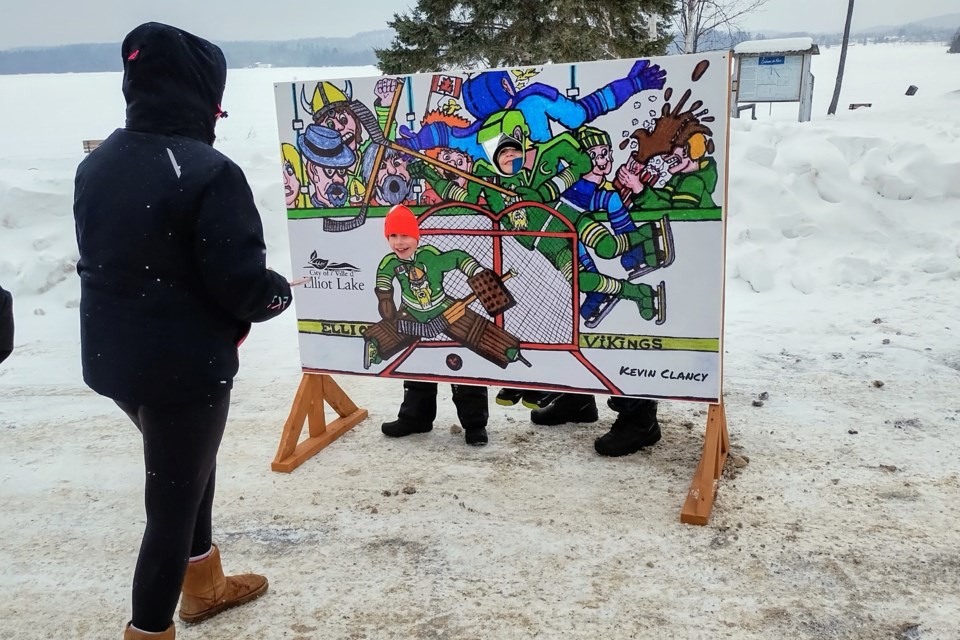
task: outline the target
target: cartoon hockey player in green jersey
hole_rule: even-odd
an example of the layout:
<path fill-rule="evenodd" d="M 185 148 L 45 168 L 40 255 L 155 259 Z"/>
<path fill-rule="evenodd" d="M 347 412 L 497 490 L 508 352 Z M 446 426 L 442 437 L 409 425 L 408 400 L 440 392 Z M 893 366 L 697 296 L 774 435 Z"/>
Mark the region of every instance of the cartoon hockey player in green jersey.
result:
<path fill-rule="evenodd" d="M 604 233 L 608 223 L 616 236 L 636 232 L 644 239 L 641 244 L 620 256 L 620 264 L 627 272 L 627 280 L 633 281 L 655 270 L 669 266 L 675 260 L 675 251 L 669 218 L 665 214 L 660 220 L 638 223 L 632 219 L 627 205 L 606 178 L 613 168 L 613 157 L 610 137 L 607 132 L 584 124 L 573 133 L 591 160 L 593 169 L 562 194 L 558 208 L 561 212 L 572 209 L 588 217 L 580 224 L 591 219 L 604 225 L 590 225 L 588 233 Z M 579 309 L 586 327 L 595 328 L 610 312 L 618 299 L 614 296 L 588 291 Z M 598 272 L 596 263 L 583 242 L 578 245 L 580 268 L 586 272 Z"/>
<path fill-rule="evenodd" d="M 518 200 L 542 203 L 552 208 L 569 221 L 583 242 L 602 258 L 618 257 L 649 240 L 649 234 L 634 231 L 615 236 L 592 217 L 563 203 L 560 196 L 592 169 L 591 161 L 573 135 L 566 131 L 543 143 L 532 143 L 522 112 L 507 110 L 492 114 L 478 130 L 478 141 L 488 157 L 475 160 L 472 175 L 516 194 Z M 637 303 L 641 318 L 665 322 L 665 295 L 663 282 L 656 290 L 648 285 L 581 270 L 577 275 L 580 291 L 610 294 Z M 412 174 L 426 179 L 443 199 L 475 203 L 485 198 L 489 207 L 498 212 L 513 204 L 513 199 L 505 198 L 502 191 L 473 180 L 463 187 L 443 178 L 434 168 L 424 163 L 415 163 L 411 168 Z M 567 239 L 539 236 L 518 236 L 517 240 L 529 249 L 541 252 L 568 281 L 573 279 L 573 252 Z M 565 233 L 569 230 L 558 217 L 537 207 L 514 209 L 501 223 L 507 229 Z"/>
<path fill-rule="evenodd" d="M 513 362 L 519 361 L 530 366 L 520 353 L 520 343 L 517 338 L 487 319 L 468 308 L 476 299 L 490 316 L 495 316 L 511 308 L 516 303 L 499 276 L 491 270 L 483 268 L 470 254 L 461 250 L 442 251 L 430 245 L 419 243 L 419 232 L 414 214 L 405 205 L 397 205 L 389 212 L 385 232 L 392 250 L 378 266 L 375 290 L 381 321 L 370 326 L 365 333 L 365 367 L 381 362 L 421 339 L 431 339 L 442 333 L 502 368 Z M 464 274 L 473 293 L 465 299 L 453 299 L 444 291 L 444 278 L 447 273 L 456 270 Z M 400 285 L 400 305 L 398 309 L 395 299 L 394 280 Z"/>

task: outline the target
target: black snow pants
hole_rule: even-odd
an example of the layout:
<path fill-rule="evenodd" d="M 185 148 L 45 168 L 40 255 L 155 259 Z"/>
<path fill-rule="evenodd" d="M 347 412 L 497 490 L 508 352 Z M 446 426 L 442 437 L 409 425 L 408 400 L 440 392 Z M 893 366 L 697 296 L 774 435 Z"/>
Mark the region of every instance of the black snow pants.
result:
<path fill-rule="evenodd" d="M 649 419 L 656 418 L 657 402 L 654 400 L 623 396 L 612 396 L 608 398 L 607 404 L 611 409 L 621 415 L 625 415 L 629 417 L 643 417 Z"/>
<path fill-rule="evenodd" d="M 609 408 L 621 416 L 633 420 L 637 420 L 644 424 L 650 423 L 657 415 L 657 401 L 649 399 L 624 396 L 608 396 L 607 403 Z M 564 394 L 573 397 L 578 397 L 590 402 L 596 407 L 596 396 L 589 394 Z"/>
<path fill-rule="evenodd" d="M 406 380 L 404 384 L 404 397 L 397 416 L 400 420 L 432 424 L 436 417 L 438 387 L 437 383 Z M 453 399 L 461 426 L 465 429 L 469 428 L 486 427 L 488 420 L 488 400 L 487 387 L 479 386 L 452 384 Z"/>

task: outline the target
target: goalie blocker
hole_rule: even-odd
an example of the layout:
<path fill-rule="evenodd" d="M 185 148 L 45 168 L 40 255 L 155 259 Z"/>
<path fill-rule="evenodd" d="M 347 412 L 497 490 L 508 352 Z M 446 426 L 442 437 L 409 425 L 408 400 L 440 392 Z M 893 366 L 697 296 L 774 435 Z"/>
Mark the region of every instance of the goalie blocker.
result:
<path fill-rule="evenodd" d="M 483 269 L 467 279 L 467 284 L 487 313 L 491 316 L 496 316 L 515 306 L 516 301 L 502 280 L 493 270 Z M 507 277 L 514 275 L 508 272 Z"/>

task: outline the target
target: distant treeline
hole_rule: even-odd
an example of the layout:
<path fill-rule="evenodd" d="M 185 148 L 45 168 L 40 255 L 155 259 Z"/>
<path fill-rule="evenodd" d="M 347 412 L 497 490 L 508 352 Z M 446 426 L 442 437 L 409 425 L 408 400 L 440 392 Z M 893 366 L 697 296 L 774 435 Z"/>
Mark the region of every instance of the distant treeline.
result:
<path fill-rule="evenodd" d="M 376 65 L 377 61 L 373 49 L 388 47 L 393 37 L 393 30 L 380 30 L 343 38 L 321 38 L 281 41 L 220 42 L 229 66 L 234 69 L 263 65 L 279 67 Z M 112 44 L 82 44 L 43 48 L 29 48 L 0 51 L 0 74 L 56 73 L 122 71 L 120 43 Z"/>
<path fill-rule="evenodd" d="M 286 41 L 244 41 L 219 43 L 231 68 L 243 68 L 264 65 L 277 67 L 378 65 L 373 49 L 389 47 L 394 36 L 392 28 L 337 38 L 317 38 Z M 118 44 L 84 44 L 42 48 L 31 48 L 0 51 L 0 74 L 55 73 L 118 71 L 122 68 Z M 938 26 L 915 23 L 896 27 L 871 30 L 853 34 L 852 40 L 865 43 L 891 41 L 925 42 L 932 41 L 951 42 L 957 26 L 950 24 Z M 808 32 L 765 34 L 735 31 L 713 33 L 701 41 L 701 50 L 731 48 L 741 41 L 755 39 L 812 36 L 821 47 L 839 45 L 843 39 L 840 33 L 812 34 Z M 681 48 L 682 40 L 679 36 L 671 53 Z"/>

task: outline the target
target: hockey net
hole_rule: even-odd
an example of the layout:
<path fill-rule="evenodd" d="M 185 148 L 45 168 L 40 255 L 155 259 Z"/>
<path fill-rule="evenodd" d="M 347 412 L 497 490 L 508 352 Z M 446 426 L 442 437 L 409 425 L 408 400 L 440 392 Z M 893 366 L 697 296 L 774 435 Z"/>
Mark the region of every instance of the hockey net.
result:
<path fill-rule="evenodd" d="M 431 245 L 442 251 L 457 249 L 467 252 L 485 268 L 490 268 L 502 277 L 510 273 L 505 285 L 516 301 L 515 305 L 493 320 L 518 339 L 525 349 L 576 349 L 578 341 L 577 328 L 578 300 L 575 284 L 564 276 L 545 255 L 541 242 L 549 238 L 549 253 L 560 247 L 572 257 L 571 271 L 577 273 L 577 235 L 559 214 L 546 207 L 539 207 L 561 222 L 566 231 L 550 233 L 532 229 L 518 231 L 501 222 L 509 213 L 510 209 L 498 214 L 470 205 L 446 204 L 427 211 L 420 219 L 421 245 Z M 445 274 L 444 285 L 445 294 L 455 299 L 464 299 L 472 293 L 463 273 L 455 270 Z M 476 300 L 469 308 L 485 317 L 489 317 Z M 439 340 L 450 340 L 442 335 Z"/>

